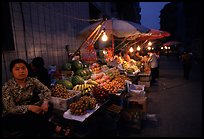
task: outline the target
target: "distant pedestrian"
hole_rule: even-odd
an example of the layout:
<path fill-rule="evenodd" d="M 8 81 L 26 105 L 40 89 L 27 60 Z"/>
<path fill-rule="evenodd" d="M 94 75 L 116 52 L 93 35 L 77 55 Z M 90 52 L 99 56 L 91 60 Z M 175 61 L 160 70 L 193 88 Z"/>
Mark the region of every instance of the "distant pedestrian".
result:
<path fill-rule="evenodd" d="M 158 62 L 155 52 L 154 54 L 152 50 L 151 52 L 148 52 L 149 58 L 148 57 L 148 62 L 150 65 L 151 70 L 151 74 L 152 78 L 151 83 L 155 83 L 155 79 L 157 78 L 158 70 Z"/>
<path fill-rule="evenodd" d="M 157 71 L 156 78 L 159 78 L 159 64 L 160 56 L 160 52 L 158 50 L 156 53 L 155 51 L 156 58 L 157 56 L 158 67 Z"/>
<path fill-rule="evenodd" d="M 188 51 L 185 51 L 182 55 L 181 57 L 182 63 L 183 68 L 184 78 L 188 80 L 189 78 L 190 72 L 192 68 L 192 61 L 193 63 L 192 59 L 193 61 L 192 56 L 189 52 L 188 54 Z"/>

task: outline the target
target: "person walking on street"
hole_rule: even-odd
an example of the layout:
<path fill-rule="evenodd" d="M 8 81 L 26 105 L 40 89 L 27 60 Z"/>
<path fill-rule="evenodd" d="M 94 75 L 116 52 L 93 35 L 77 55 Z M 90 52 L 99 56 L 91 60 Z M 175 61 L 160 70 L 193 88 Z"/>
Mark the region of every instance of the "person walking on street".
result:
<path fill-rule="evenodd" d="M 192 55 L 186 51 L 182 54 L 181 58 L 183 69 L 183 74 L 184 78 L 188 80 L 189 78 L 190 72 L 192 68 Z"/>

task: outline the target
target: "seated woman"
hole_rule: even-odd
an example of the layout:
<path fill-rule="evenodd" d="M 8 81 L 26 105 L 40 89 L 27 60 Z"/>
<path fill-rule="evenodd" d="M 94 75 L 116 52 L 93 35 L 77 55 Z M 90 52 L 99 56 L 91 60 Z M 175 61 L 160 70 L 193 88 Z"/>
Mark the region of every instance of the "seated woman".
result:
<path fill-rule="evenodd" d="M 2 118 L 3 126 L 2 126 L 4 130 L 13 132 L 14 131 L 19 131 L 23 132 L 23 135 L 28 136 L 33 136 L 37 135 L 46 136 L 51 136 L 55 130 L 58 134 L 62 128 L 60 126 L 56 126 L 47 120 L 52 116 L 52 110 L 49 104 L 49 100 L 51 96 L 51 91 L 36 78 L 28 77 L 28 70 L 27 68 L 28 64 L 24 60 L 20 59 L 14 59 L 10 64 L 10 70 L 13 76 L 14 77 L 4 84 L 2 88 L 2 99 L 3 109 Z M 37 105 L 33 100 L 33 96 L 37 89 L 41 94 L 40 101 Z"/>
<path fill-rule="evenodd" d="M 49 88 L 51 83 L 50 77 L 49 76 L 48 71 L 44 66 L 44 61 L 42 57 L 35 57 L 32 61 L 29 68 L 29 74 L 28 76 L 37 78 L 38 80 Z"/>

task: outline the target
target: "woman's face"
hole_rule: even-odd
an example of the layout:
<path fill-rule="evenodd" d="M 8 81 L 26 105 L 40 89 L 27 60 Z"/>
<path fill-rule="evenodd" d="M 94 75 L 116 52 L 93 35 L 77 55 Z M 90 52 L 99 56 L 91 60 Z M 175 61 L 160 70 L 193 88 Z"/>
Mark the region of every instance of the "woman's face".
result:
<path fill-rule="evenodd" d="M 13 73 L 14 78 L 19 80 L 27 78 L 28 74 L 28 70 L 25 64 L 21 63 L 16 63 L 18 64 L 15 64 L 12 70 L 12 75 Z"/>

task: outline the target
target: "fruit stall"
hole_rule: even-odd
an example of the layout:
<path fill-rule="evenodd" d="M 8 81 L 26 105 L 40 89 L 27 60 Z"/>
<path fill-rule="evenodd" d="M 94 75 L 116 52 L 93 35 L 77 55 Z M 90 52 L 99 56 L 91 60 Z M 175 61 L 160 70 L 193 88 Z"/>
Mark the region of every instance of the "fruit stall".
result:
<path fill-rule="evenodd" d="M 121 111 L 125 109 L 130 113 L 134 111 L 144 113 L 147 111 L 147 106 L 146 101 L 147 99 L 145 95 L 145 85 L 138 85 L 132 81 L 129 75 L 137 76 L 142 73 L 149 74 L 149 70 L 142 70 L 142 62 L 137 61 L 136 65 L 129 65 L 127 62 L 119 63 L 115 66 L 109 66 L 106 64 L 100 64 L 96 62 L 91 64 L 87 64 L 79 60 L 72 60 L 64 64 L 56 70 L 51 72 L 52 83 L 51 86 L 52 95 L 50 100 L 53 105 L 54 109 L 54 113 L 58 119 L 60 119 L 64 124 L 67 123 L 74 129 L 81 124 L 90 122 L 90 119 L 97 119 L 97 113 L 101 113 L 101 111 L 120 117 Z"/>
<path fill-rule="evenodd" d="M 111 47 L 105 49 L 104 53 L 105 62 L 99 62 L 95 51 L 94 44 L 99 37 L 103 32 L 99 33 L 98 36 L 93 34 L 100 28 L 103 23 L 103 20 L 90 34 L 82 44 L 73 55 L 74 57 L 80 50 L 80 59 L 76 60 L 73 59 L 66 62 L 60 67 L 56 68 L 50 72 L 51 82 L 51 86 L 52 96 L 50 101 L 53 105 L 54 109 L 54 113 L 63 124 L 69 124 L 72 128 L 74 132 L 81 131 L 76 127 L 82 127 L 87 124 L 95 120 L 102 115 L 111 115 L 116 122 L 120 119 L 122 112 L 126 111 L 132 118 L 126 123 L 130 123 L 132 119 L 136 120 L 139 128 L 136 129 L 141 130 L 141 122 L 142 114 L 147 113 L 147 98 L 145 95 L 145 88 L 150 86 L 147 84 L 143 84 L 142 80 L 145 76 L 150 78 L 150 67 L 146 63 L 146 61 L 136 61 L 134 60 L 128 61 L 122 58 L 116 57 L 114 55 L 114 45 L 113 40 Z M 138 84 L 139 81 L 142 84 Z M 138 115 L 135 117 L 133 116 Z"/>

